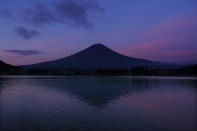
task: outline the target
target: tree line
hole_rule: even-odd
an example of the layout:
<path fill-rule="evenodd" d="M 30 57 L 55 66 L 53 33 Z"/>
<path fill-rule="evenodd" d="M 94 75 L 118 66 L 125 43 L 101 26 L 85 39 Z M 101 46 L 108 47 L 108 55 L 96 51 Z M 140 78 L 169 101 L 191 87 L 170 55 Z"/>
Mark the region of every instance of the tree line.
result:
<path fill-rule="evenodd" d="M 181 67 L 173 69 L 156 69 L 150 68 L 145 66 L 133 67 L 129 69 L 106 69 L 88 70 L 71 69 L 59 70 L 55 70 L 37 69 L 33 69 L 11 68 L 1 68 L 0 71 L 0 75 L 125 75 L 144 76 L 197 76 L 197 64 L 195 65 L 193 65 Z"/>

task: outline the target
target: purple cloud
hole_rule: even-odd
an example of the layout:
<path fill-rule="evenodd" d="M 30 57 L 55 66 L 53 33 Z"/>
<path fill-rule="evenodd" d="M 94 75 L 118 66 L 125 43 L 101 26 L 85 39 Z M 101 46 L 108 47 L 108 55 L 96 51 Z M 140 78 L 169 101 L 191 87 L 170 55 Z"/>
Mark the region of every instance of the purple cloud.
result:
<path fill-rule="evenodd" d="M 14 17 L 14 16 L 10 11 L 6 10 L 0 10 L 0 16 L 7 18 L 9 18 L 13 19 Z"/>
<path fill-rule="evenodd" d="M 97 2 L 97 1 L 88 0 L 84 1 L 78 0 L 58 0 L 48 5 L 41 3 L 33 7 L 25 9 L 23 15 L 23 20 L 28 23 L 31 23 L 36 26 L 48 24 L 59 23 L 66 24 L 73 27 L 81 27 L 88 28 L 92 26 L 91 22 L 89 21 L 87 17 L 88 17 L 90 13 L 95 12 L 99 13 L 104 11 L 104 9 L 100 7 L 100 6 Z"/>
<path fill-rule="evenodd" d="M 10 53 L 14 53 L 22 56 L 27 56 L 36 55 L 44 53 L 45 52 L 43 52 L 36 50 L 3 50 Z"/>
<path fill-rule="evenodd" d="M 196 59 L 197 51 L 197 36 L 196 38 L 197 32 L 196 34 L 197 26 L 197 18 L 195 17 L 190 17 L 192 18 L 187 18 L 175 19 L 167 21 L 162 24 L 157 25 L 152 28 L 148 30 L 143 34 L 142 33 L 140 38 L 136 41 L 136 44 L 132 44 L 129 48 L 124 51 L 120 51 L 128 55 L 136 57 L 140 57 L 149 59 L 162 61 L 169 62 L 182 62 L 186 60 L 192 60 Z"/>
<path fill-rule="evenodd" d="M 37 30 L 25 28 L 26 27 L 16 27 L 14 30 L 18 36 L 22 38 L 24 40 L 29 40 L 34 38 L 38 36 L 39 34 L 40 36 L 40 32 L 37 31 Z"/>

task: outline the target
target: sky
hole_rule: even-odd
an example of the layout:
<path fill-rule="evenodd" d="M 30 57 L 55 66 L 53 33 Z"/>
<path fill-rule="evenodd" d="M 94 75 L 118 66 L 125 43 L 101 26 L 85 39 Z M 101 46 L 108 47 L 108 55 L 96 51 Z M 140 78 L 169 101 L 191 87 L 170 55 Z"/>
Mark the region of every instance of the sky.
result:
<path fill-rule="evenodd" d="M 133 57 L 146 59 L 168 63 L 181 63 L 197 61 L 197 0 L 0 0 L 0 59 L 7 63 L 15 65 L 21 65 L 30 64 L 62 58 L 73 54 L 97 43 L 101 43 L 122 54 Z"/>

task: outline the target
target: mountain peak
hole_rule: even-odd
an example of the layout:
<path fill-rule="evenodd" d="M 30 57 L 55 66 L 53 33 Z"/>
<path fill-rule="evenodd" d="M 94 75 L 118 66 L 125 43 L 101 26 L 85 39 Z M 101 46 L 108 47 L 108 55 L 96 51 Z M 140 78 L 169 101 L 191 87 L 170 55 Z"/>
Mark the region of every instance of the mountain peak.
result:
<path fill-rule="evenodd" d="M 108 52 L 112 53 L 110 52 L 115 52 L 103 44 L 97 43 L 99 44 L 94 44 L 84 50 L 85 51 L 91 53 L 89 52 L 93 52 L 90 54 L 94 53 L 92 54 L 96 54 L 97 52 L 98 55 L 102 53 L 102 54 L 106 52 L 110 53 Z"/>
<path fill-rule="evenodd" d="M 96 43 L 98 44 L 94 44 L 89 47 L 93 47 L 96 48 L 101 47 L 105 47 L 106 49 L 106 46 L 105 45 L 101 43 Z"/>
<path fill-rule="evenodd" d="M 111 52 L 112 50 L 103 44 L 99 43 L 98 44 L 94 44 L 92 45 L 88 48 L 85 49 L 87 50 L 91 50 L 89 49 L 97 51 L 95 50 L 99 51 L 109 50 L 108 51 L 110 50 Z"/>

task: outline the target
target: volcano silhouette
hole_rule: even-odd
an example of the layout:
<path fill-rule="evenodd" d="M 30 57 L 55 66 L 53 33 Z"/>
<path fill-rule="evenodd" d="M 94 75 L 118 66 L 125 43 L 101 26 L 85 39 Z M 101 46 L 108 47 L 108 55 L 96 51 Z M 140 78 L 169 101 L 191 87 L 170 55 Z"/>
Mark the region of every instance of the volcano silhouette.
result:
<path fill-rule="evenodd" d="M 123 55 L 120 54 L 107 47 L 102 44 L 95 44 L 77 53 L 67 57 L 60 59 L 52 61 L 45 62 L 31 65 L 26 65 L 21 67 L 27 68 L 42 69 L 128 69 L 132 67 L 139 66 L 150 66 L 152 67 L 160 65 L 158 62 L 154 62 L 149 60 L 134 58 Z"/>

